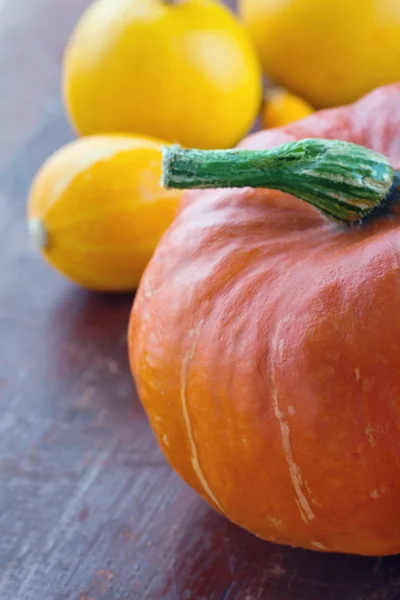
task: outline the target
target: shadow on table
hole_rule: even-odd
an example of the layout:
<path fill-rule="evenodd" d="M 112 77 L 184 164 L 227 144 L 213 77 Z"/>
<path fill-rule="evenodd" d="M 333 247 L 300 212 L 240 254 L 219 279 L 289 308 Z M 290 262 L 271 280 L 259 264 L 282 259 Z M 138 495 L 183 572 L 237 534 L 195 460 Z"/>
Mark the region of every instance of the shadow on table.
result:
<path fill-rule="evenodd" d="M 97 360 L 113 360 L 119 363 L 118 367 L 124 372 L 129 370 L 127 351 L 127 331 L 134 294 L 104 294 L 89 292 L 71 285 L 59 299 L 53 311 L 50 326 L 60 330 L 59 335 L 61 339 L 59 346 L 61 354 L 60 358 L 65 367 L 73 366 L 74 362 L 82 362 L 81 367 L 87 367 L 85 359 L 89 353 L 91 364 Z"/>
<path fill-rule="evenodd" d="M 68 400 L 76 409 L 102 411 L 115 416 L 119 413 L 122 419 L 124 414 L 139 406 L 134 390 L 132 377 L 129 366 L 127 340 L 127 330 L 134 294 L 104 294 L 88 292 L 72 285 L 63 289 L 48 314 L 45 325 L 47 338 L 51 339 L 51 352 L 46 364 L 46 386 L 52 379 L 57 386 L 58 396 Z"/>
<path fill-rule="evenodd" d="M 111 294 L 91 292 L 80 288 L 71 284 L 58 303 L 54 315 L 55 319 L 61 322 L 67 322 L 71 341 L 75 339 L 82 343 L 96 344 L 100 351 L 108 351 L 111 346 L 118 344 L 122 336 L 126 336 L 126 332 L 134 297 L 134 293 L 119 293 Z"/>
<path fill-rule="evenodd" d="M 182 528 L 182 535 L 176 547 L 171 580 L 167 582 L 162 598 L 177 598 L 187 600 L 395 600 L 400 598 L 400 556 L 380 558 L 327 554 L 273 545 L 262 541 L 233 525 L 210 509 L 199 500 L 187 516 Z"/>

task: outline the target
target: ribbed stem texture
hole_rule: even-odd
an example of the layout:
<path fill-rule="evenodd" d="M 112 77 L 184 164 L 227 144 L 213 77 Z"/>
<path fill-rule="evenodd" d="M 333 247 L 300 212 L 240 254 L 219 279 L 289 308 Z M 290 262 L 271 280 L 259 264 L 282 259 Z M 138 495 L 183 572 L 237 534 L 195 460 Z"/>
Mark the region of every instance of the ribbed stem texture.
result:
<path fill-rule="evenodd" d="M 362 220 L 374 211 L 386 198 L 390 191 L 393 182 L 394 172 L 387 158 L 383 155 L 361 146 L 343 141 L 310 138 L 286 144 L 271 150 L 254 151 L 237 149 L 204 151 L 183 149 L 178 146 L 164 148 L 163 161 L 163 185 L 168 188 L 191 189 L 191 188 L 246 187 L 275 189 L 289 193 L 311 204 L 333 220 L 341 222 L 353 222 Z"/>

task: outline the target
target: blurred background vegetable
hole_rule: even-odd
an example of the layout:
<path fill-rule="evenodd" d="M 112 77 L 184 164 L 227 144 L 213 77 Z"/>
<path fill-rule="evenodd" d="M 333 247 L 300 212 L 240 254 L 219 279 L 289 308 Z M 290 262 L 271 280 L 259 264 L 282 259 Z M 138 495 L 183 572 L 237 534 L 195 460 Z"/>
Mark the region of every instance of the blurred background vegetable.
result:
<path fill-rule="evenodd" d="M 309 115 L 313 112 L 312 106 L 306 101 L 282 88 L 273 88 L 266 91 L 262 112 L 262 124 L 265 129 L 269 128 L 280 127 L 303 118 Z"/>
<path fill-rule="evenodd" d="M 29 228 L 35 242 L 48 261 L 61 272 L 77 283 L 92 290 L 113 291 L 133 290 L 138 285 L 140 278 L 162 235 L 172 221 L 181 195 L 179 191 L 167 191 L 160 186 L 161 168 L 161 142 L 149 138 L 120 135 L 103 135 L 83 138 L 66 146 L 53 155 L 43 166 L 33 182 L 28 207 Z"/>
<path fill-rule="evenodd" d="M 400 0 L 238 0 L 239 11 L 257 48 L 265 74 L 278 84 L 299 95 L 318 108 L 335 106 L 354 101 L 375 87 L 400 80 Z"/>
<path fill-rule="evenodd" d="M 112 132 L 129 132 L 154 136 L 184 145 L 205 148 L 226 148 L 239 142 L 256 119 L 261 100 L 261 72 L 256 54 L 244 28 L 225 5 L 213 0 L 96 0 L 85 13 L 72 36 L 65 55 L 64 72 L 65 101 L 72 123 L 80 134 Z"/>

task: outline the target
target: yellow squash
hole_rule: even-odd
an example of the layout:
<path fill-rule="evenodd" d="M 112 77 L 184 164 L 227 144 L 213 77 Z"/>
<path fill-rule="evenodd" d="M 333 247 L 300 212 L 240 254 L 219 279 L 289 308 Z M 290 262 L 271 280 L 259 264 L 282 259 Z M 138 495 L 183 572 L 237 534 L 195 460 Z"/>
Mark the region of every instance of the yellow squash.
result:
<path fill-rule="evenodd" d="M 66 106 L 72 122 L 79 133 L 84 135 L 101 133 L 120 132 L 149 135 L 187 146 L 206 148 L 233 146 L 242 138 L 255 120 L 261 101 L 261 69 L 253 46 L 244 27 L 223 4 L 214 0 L 97 0 L 85 13 L 72 36 L 65 53 L 63 83 Z"/>
<path fill-rule="evenodd" d="M 161 170 L 161 142 L 148 138 L 119 135 L 105 135 L 83 138 L 66 146 L 54 154 L 43 166 L 33 182 L 28 203 L 28 225 L 34 241 L 51 264 L 75 282 L 89 289 L 105 291 L 122 291 L 136 288 L 143 272 L 161 237 L 174 218 L 181 195 L 178 191 L 167 191 L 160 186 Z"/>
<path fill-rule="evenodd" d="M 318 108 L 328 107 L 350 103 L 376 87 L 400 80 L 400 0 L 239 0 L 239 10 L 255 43 L 266 74 L 274 81 L 302 97 Z"/>

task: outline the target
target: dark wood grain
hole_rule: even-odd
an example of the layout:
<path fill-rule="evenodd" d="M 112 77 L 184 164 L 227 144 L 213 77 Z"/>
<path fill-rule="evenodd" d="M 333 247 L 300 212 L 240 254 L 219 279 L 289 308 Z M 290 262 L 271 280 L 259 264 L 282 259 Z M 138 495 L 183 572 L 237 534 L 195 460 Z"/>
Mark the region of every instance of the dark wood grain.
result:
<path fill-rule="evenodd" d="M 59 101 L 60 60 L 66 37 L 89 0 L 0 0 L 0 507 L 0 600 L 394 600 L 400 598 L 400 562 L 399 558 L 373 559 L 324 555 L 274 546 L 257 540 L 214 513 L 169 469 L 159 451 L 135 393 L 127 363 L 126 326 L 133 297 L 93 295 L 78 289 L 51 270 L 32 249 L 25 228 L 25 207 L 28 188 L 35 171 L 50 153 L 72 137 Z"/>

